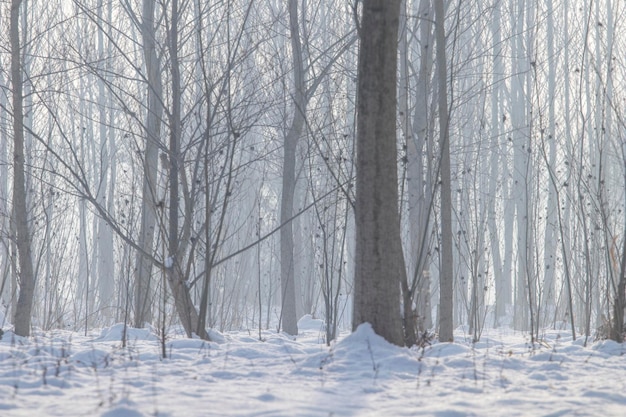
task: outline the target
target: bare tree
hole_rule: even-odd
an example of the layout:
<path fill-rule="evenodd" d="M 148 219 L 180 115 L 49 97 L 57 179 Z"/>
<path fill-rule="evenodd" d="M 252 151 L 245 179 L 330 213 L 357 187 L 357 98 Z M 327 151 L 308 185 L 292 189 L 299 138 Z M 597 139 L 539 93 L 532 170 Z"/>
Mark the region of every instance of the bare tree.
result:
<path fill-rule="evenodd" d="M 168 112 L 170 129 L 168 155 L 169 164 L 168 168 L 169 190 L 168 231 L 167 242 L 168 256 L 165 262 L 168 282 L 171 289 L 178 314 L 188 337 L 191 337 L 192 333 L 199 332 L 198 336 L 204 339 L 210 339 L 205 328 L 198 328 L 199 317 L 191 296 L 182 263 L 183 253 L 181 249 L 179 222 L 180 198 L 180 175 L 182 158 L 180 148 L 182 131 L 181 122 L 181 100 L 182 89 L 180 67 L 178 55 L 179 49 L 179 27 L 180 17 L 178 0 L 173 0 L 171 4 L 170 26 L 168 36 L 168 45 L 171 75 L 171 96 L 172 105 Z M 186 217 L 187 222 L 192 220 Z"/>
<path fill-rule="evenodd" d="M 506 238 L 507 233 L 502 233 L 498 226 L 497 197 L 496 192 L 499 187 L 504 188 L 508 180 L 502 178 L 500 141 L 501 143 L 503 135 L 503 126 L 506 118 L 502 111 L 503 69 L 502 18 L 501 2 L 497 2 L 493 8 L 491 22 L 493 56 L 492 71 L 491 120 L 491 153 L 490 180 L 488 188 L 489 194 L 489 211 L 488 222 L 493 273 L 495 284 L 495 316 L 494 325 L 499 325 L 506 316 L 507 308 L 511 303 L 511 278 L 505 267 L 507 252 L 502 253 L 500 241 L 510 242 L 513 238 Z M 512 224 L 505 222 L 506 231 L 512 231 Z"/>
<path fill-rule="evenodd" d="M 403 312 L 406 339 L 408 346 L 416 342 L 416 330 L 423 334 L 432 327 L 430 276 L 428 268 L 431 244 L 434 189 L 432 182 L 433 175 L 430 155 L 432 148 L 428 139 L 432 134 L 433 123 L 428 123 L 435 113 L 431 101 L 434 95 L 429 93 L 432 80 L 433 50 L 432 44 L 434 39 L 433 29 L 432 8 L 430 0 L 422 0 L 414 3 L 412 10 L 406 10 L 406 5 L 401 15 L 401 33 L 399 47 L 399 118 L 405 142 L 405 170 L 403 174 L 406 178 L 404 193 L 408 195 L 407 213 L 403 221 L 408 224 L 409 239 L 406 246 L 407 262 L 410 274 L 410 282 L 402 282 Z M 419 46 L 418 62 L 410 59 L 410 51 Z M 409 15 L 418 14 L 412 29 L 409 28 Z M 410 40 L 414 38 L 419 38 L 416 46 Z M 413 90 L 411 86 L 411 78 L 415 78 Z"/>
<path fill-rule="evenodd" d="M 398 208 L 398 189 L 396 137 L 397 72 L 397 46 L 400 6 L 400 0 L 364 0 L 362 7 L 362 15 L 360 27 L 360 45 L 358 69 L 357 161 L 356 168 L 356 202 L 355 207 L 356 241 L 353 328 L 364 322 L 370 322 L 375 332 L 394 344 L 401 345 L 405 344 L 399 303 L 400 299 L 400 282 L 407 280 L 400 234 L 400 224 Z"/>
<path fill-rule="evenodd" d="M 449 132 L 449 112 L 447 94 L 447 73 L 445 27 L 445 13 L 443 0 L 435 0 L 435 29 L 437 45 L 436 59 L 437 63 L 439 126 L 441 161 L 440 165 L 441 197 L 441 229 L 440 278 L 439 332 L 439 341 L 453 341 L 453 292 L 454 288 L 453 265 L 452 203 L 451 192 L 450 141 Z"/>
<path fill-rule="evenodd" d="M 0 120 L 0 224 L 0 258 L 0 295 L 0 308 L 7 308 L 14 303 L 12 302 L 13 282 L 13 275 L 11 265 L 14 262 L 11 255 L 11 247 L 15 244 L 9 239 L 10 219 L 9 191 L 9 165 L 8 161 L 9 155 L 9 128 L 7 118 L 3 117 Z M 7 108 L 7 98 L 3 93 L 0 97 L 0 108 Z M 0 74 L 0 84 L 1 88 L 5 88 L 8 80 L 4 78 L 3 74 Z"/>
<path fill-rule="evenodd" d="M 288 4 L 291 39 L 291 51 L 293 67 L 294 86 L 293 93 L 293 119 L 284 141 L 283 178 L 281 200 L 281 221 L 284 225 L 280 232 L 281 258 L 281 317 L 283 331 L 294 336 L 298 333 L 297 323 L 294 263 L 293 223 L 287 220 L 292 218 L 296 178 L 296 152 L 298 140 L 304 128 L 307 101 L 305 81 L 305 73 L 303 61 L 298 16 L 298 0 L 290 0 Z"/>
<path fill-rule="evenodd" d="M 157 53 L 155 19 L 155 2 L 150 0 L 143 0 L 141 32 L 146 73 L 147 95 L 145 130 L 145 148 L 143 160 L 142 210 L 138 244 L 143 250 L 137 252 L 136 259 L 135 292 L 135 313 L 134 322 L 136 327 L 142 327 L 145 323 L 150 321 L 151 277 L 153 262 L 146 254 L 152 254 L 157 224 L 157 209 L 158 199 L 156 194 L 158 163 L 158 151 L 160 143 L 161 119 L 163 111 L 162 84 L 160 62 Z"/>
<path fill-rule="evenodd" d="M 13 216 L 15 220 L 16 239 L 19 259 L 19 270 L 20 288 L 14 323 L 16 335 L 29 336 L 30 332 L 31 314 L 33 303 L 35 283 L 31 251 L 31 234 L 28 222 L 28 214 L 26 200 L 24 138 L 24 121 L 22 81 L 23 77 L 21 51 L 20 28 L 20 12 L 21 0 L 11 0 L 10 25 L 11 67 L 13 114 L 13 148 L 14 158 L 13 181 Z"/>

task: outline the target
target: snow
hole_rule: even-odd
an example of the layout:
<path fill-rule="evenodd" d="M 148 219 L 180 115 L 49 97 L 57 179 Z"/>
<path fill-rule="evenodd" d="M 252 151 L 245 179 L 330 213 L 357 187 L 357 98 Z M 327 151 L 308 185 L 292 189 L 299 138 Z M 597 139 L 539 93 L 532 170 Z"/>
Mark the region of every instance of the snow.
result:
<path fill-rule="evenodd" d="M 541 343 L 530 344 L 528 335 L 507 329 L 486 329 L 480 342 L 472 344 L 461 328 L 457 329 L 455 343 L 434 343 L 423 348 L 399 348 L 378 337 L 366 323 L 351 334 L 342 333 L 339 341 L 328 346 L 324 342 L 324 322 L 305 315 L 299 322 L 300 334 L 296 337 L 263 330 L 261 342 L 257 330 L 213 334 L 218 342 L 170 336 L 166 339 L 167 358 L 163 359 L 160 339 L 154 330 L 126 328 L 120 324 L 84 335 L 67 331 L 37 332 L 29 339 L 19 337 L 7 330 L 0 342 L 0 416 L 95 416 L 118 417 L 159 416 L 455 416 L 626 416 L 626 346 L 610 341 L 589 342 L 585 347 L 583 338 L 573 341 L 570 334 L 562 331 L 544 331 Z M 125 333 L 127 342 L 125 347 L 120 341 Z"/>

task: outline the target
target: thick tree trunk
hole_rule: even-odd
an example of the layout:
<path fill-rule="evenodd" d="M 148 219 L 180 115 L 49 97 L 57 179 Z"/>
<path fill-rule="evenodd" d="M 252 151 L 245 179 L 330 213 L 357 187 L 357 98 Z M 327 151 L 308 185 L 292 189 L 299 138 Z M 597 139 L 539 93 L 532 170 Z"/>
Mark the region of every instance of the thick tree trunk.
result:
<path fill-rule="evenodd" d="M 21 0 L 12 0 L 10 18 L 11 71 L 12 85 L 13 115 L 14 149 L 13 197 L 13 207 L 19 263 L 20 291 L 15 315 L 14 326 L 16 335 L 30 336 L 31 313 L 33 302 L 35 283 L 31 251 L 31 237 L 28 222 L 28 216 L 26 198 L 24 155 L 24 122 L 22 84 L 22 74 L 19 25 L 20 10 Z"/>
<path fill-rule="evenodd" d="M 358 69 L 357 167 L 356 202 L 355 208 L 356 240 L 353 329 L 363 322 L 370 322 L 375 332 L 394 344 L 403 345 L 404 341 L 400 304 L 400 283 L 407 279 L 400 235 L 400 223 L 398 209 L 398 196 L 396 126 L 396 98 L 397 44 L 400 4 L 400 0 L 364 0 L 360 31 L 361 39 Z"/>

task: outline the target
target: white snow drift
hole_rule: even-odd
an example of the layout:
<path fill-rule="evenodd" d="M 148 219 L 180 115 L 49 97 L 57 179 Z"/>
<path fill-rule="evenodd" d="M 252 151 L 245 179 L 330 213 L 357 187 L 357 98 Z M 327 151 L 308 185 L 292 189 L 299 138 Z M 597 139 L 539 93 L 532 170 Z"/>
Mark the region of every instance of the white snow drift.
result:
<path fill-rule="evenodd" d="M 568 332 L 546 331 L 542 343 L 532 346 L 525 335 L 505 329 L 488 330 L 478 344 L 466 343 L 462 329 L 456 330 L 457 343 L 437 343 L 422 349 L 400 348 L 389 344 L 363 325 L 327 348 L 323 338 L 323 323 L 308 316 L 298 323 L 302 333 L 296 338 L 265 331 L 260 342 L 257 333 L 243 331 L 224 334 L 219 344 L 196 339 L 170 338 L 166 344 L 166 359 L 162 358 L 159 338 L 149 329 L 126 329 L 127 345 L 122 347 L 123 325 L 117 325 L 86 336 L 64 331 L 38 333 L 32 339 L 23 339 L 7 331 L 0 342 L 0 416 L 96 416 L 119 417 L 150 416 L 480 416 L 626 416 L 626 347 L 610 341 L 591 342 L 584 348 L 584 340 L 572 341 Z"/>

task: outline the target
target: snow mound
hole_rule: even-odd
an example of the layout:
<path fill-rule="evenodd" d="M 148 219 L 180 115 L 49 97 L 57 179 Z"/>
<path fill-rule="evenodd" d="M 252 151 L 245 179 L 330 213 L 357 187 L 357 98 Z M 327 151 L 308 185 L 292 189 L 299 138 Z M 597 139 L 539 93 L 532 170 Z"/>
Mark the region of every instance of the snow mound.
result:
<path fill-rule="evenodd" d="M 126 399 L 119 402 L 121 403 L 114 406 L 109 410 L 103 413 L 100 417 L 142 417 L 145 415 L 140 412 L 136 410 L 137 404 L 132 401 Z"/>
<path fill-rule="evenodd" d="M 363 323 L 354 332 L 333 345 L 328 353 L 319 353 L 303 362 L 307 366 L 316 366 L 329 372 L 338 374 L 338 378 L 344 380 L 357 380 L 364 377 L 368 378 L 383 379 L 395 378 L 399 375 L 418 374 L 418 363 L 415 353 L 407 348 L 394 345 L 388 342 L 382 337 L 375 333 L 370 323 Z"/>
<path fill-rule="evenodd" d="M 314 319 L 311 314 L 307 314 L 300 318 L 297 324 L 299 332 L 313 331 L 318 332 L 323 331 L 325 327 L 324 321 L 320 319 Z"/>
<path fill-rule="evenodd" d="M 110 352 L 100 349 L 94 349 L 88 350 L 83 350 L 71 355 L 69 359 L 70 363 L 71 363 L 77 366 L 83 366 L 90 367 L 96 369 L 101 368 L 105 368 L 109 366 L 112 360 Z"/>
<path fill-rule="evenodd" d="M 133 409 L 129 408 L 125 406 L 121 406 L 112 409 L 106 412 L 101 415 L 103 417 L 143 417 L 143 414 Z"/>
<path fill-rule="evenodd" d="M 210 354 L 210 351 L 219 350 L 219 345 L 215 343 L 200 339 L 194 339 L 182 338 L 173 340 L 166 342 L 167 353 L 168 357 L 175 359 L 187 359 L 192 358 L 197 355 L 205 356 Z"/>
<path fill-rule="evenodd" d="M 355 331 L 346 337 L 337 344 L 337 349 L 354 349 L 358 347 L 366 346 L 375 347 L 381 349 L 398 349 L 398 347 L 388 342 L 382 337 L 375 333 L 370 323 L 362 323 Z"/>
<path fill-rule="evenodd" d="M 211 341 L 219 344 L 223 344 L 227 342 L 226 338 L 222 333 L 215 329 L 208 329 L 207 332 Z"/>
<path fill-rule="evenodd" d="M 603 340 L 587 346 L 558 335 L 557 331 L 546 331 L 545 343 L 530 343 L 528 334 L 498 329 L 485 329 L 483 343 L 464 340 L 461 330 L 455 334 L 456 343 L 435 343 L 424 348 L 399 347 L 389 343 L 375 333 L 369 324 L 363 324 L 352 334 L 343 334 L 328 346 L 310 335 L 296 339 L 268 330 L 257 337 L 246 330 L 228 332 L 225 345 L 181 337 L 179 333 L 168 333 L 167 356 L 162 358 L 161 342 L 142 329 L 129 329 L 129 336 L 138 340 L 123 347 L 118 338 L 121 334 L 118 324 L 89 336 L 71 331 L 37 332 L 29 339 L 19 338 L 7 330 L 8 339 L 0 341 L 0 415 L 77 415 L 110 417 L 175 416 L 203 417 L 207 415 L 234 416 L 316 417 L 389 416 L 407 417 L 417 415 L 444 416 L 469 415 L 496 417 L 505 414 L 514 417 L 537 415 L 595 415 L 593 410 L 601 410 L 604 417 L 623 417 L 626 404 L 626 384 L 617 376 L 626 374 L 625 345 Z M 307 316 L 301 323 L 304 329 L 317 328 L 322 322 Z"/>
<path fill-rule="evenodd" d="M 463 355 L 468 355 L 472 349 L 470 347 L 457 343 L 442 342 L 433 345 L 425 350 L 425 356 L 432 357 L 437 357 L 437 358 L 458 356 Z"/>
<path fill-rule="evenodd" d="M 3 334 L 2 338 L 0 338 L 0 344 L 17 345 L 26 345 L 30 344 L 29 338 L 22 337 L 17 335 L 11 330 L 5 330 Z"/>
<path fill-rule="evenodd" d="M 125 333 L 126 340 L 131 341 L 155 341 L 159 339 L 150 329 L 146 328 L 141 329 L 130 327 L 121 322 L 110 327 L 104 328 L 102 330 L 99 337 L 94 340 L 97 341 L 122 341 Z"/>
<path fill-rule="evenodd" d="M 624 343 L 620 344 L 612 340 L 606 340 L 598 341 L 592 345 L 592 349 L 596 351 L 604 354 L 608 356 L 620 356 L 626 354 L 626 346 Z"/>

